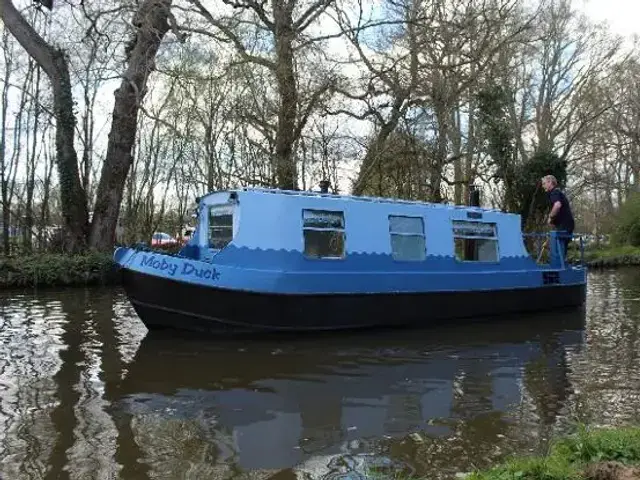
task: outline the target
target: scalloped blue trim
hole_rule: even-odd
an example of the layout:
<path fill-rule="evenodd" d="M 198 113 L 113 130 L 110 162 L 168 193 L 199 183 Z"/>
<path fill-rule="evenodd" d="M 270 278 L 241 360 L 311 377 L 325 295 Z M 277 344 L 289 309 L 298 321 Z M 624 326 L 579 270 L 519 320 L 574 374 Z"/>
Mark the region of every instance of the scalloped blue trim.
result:
<path fill-rule="evenodd" d="M 344 259 L 313 259 L 305 257 L 302 252 L 279 249 L 255 249 L 230 245 L 213 257 L 211 261 L 216 264 L 234 266 L 245 266 L 250 268 L 318 272 L 355 272 L 432 272 L 436 271 L 459 272 L 473 272 L 527 270 L 538 269 L 535 262 L 530 256 L 512 257 L 503 257 L 498 263 L 478 262 L 459 262 L 453 256 L 428 255 L 424 261 L 399 261 L 394 259 L 392 255 L 379 253 L 348 253 Z"/>

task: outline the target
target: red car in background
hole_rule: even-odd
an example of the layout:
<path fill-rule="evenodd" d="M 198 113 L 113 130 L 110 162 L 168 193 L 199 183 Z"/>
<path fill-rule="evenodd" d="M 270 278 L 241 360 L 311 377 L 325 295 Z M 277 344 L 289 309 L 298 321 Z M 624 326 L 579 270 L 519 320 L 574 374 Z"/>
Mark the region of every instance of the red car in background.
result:
<path fill-rule="evenodd" d="M 152 235 L 151 244 L 153 246 L 157 246 L 161 245 L 165 246 L 170 245 L 175 245 L 178 243 L 176 239 L 170 235 L 166 233 L 162 232 L 156 232 Z"/>

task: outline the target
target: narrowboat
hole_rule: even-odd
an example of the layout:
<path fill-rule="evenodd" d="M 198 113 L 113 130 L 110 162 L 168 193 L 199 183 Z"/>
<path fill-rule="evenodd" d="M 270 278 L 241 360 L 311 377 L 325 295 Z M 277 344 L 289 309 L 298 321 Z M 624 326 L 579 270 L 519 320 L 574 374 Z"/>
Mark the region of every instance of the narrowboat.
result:
<path fill-rule="evenodd" d="M 431 323 L 582 306 L 586 295 L 586 267 L 565 263 L 556 233 L 548 239 L 549 262 L 541 263 L 526 249 L 519 215 L 481 207 L 330 194 L 325 192 L 292 191 L 258 188 L 243 188 L 211 193 L 197 200 L 197 225 L 189 240 L 176 255 L 139 247 L 119 247 L 113 255 L 121 270 L 125 292 L 139 317 L 149 329 L 166 327 L 202 331 L 231 332 L 282 331 L 314 331 L 389 326 L 427 325 Z"/>

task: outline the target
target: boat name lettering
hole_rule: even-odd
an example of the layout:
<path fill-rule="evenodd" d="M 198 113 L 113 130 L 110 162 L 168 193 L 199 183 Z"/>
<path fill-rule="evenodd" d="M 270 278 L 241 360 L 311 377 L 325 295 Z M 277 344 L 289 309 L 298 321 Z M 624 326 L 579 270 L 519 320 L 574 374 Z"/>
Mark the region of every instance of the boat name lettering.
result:
<path fill-rule="evenodd" d="M 143 255 L 141 262 L 141 265 L 161 271 L 166 271 L 171 276 L 175 276 L 178 271 L 180 264 L 168 261 L 164 258 L 158 259 L 154 256 Z M 217 280 L 220 276 L 220 272 L 213 268 L 199 268 L 189 262 L 184 262 L 182 265 L 182 269 L 179 271 L 180 275 L 189 275 L 204 279 L 210 279 Z"/>
<path fill-rule="evenodd" d="M 141 262 L 141 265 L 153 268 L 153 269 L 163 271 L 167 271 L 172 277 L 176 274 L 178 267 L 177 263 L 169 262 L 163 257 L 161 261 L 154 256 L 149 256 L 143 255 Z"/>
<path fill-rule="evenodd" d="M 184 275 L 193 275 L 200 278 L 217 280 L 221 274 L 214 268 L 198 268 L 188 262 L 185 262 L 182 269 L 181 274 Z"/>

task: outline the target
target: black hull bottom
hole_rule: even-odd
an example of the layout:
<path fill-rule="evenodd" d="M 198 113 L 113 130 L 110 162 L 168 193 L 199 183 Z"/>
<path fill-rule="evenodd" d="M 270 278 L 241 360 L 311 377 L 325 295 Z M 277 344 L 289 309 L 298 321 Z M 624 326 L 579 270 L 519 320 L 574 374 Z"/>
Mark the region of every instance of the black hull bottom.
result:
<path fill-rule="evenodd" d="M 479 319 L 504 315 L 564 309 L 584 305 L 586 294 L 586 285 L 548 286 L 532 289 L 427 293 L 420 294 L 286 295 L 264 294 L 226 290 L 187 284 L 123 269 L 123 281 L 126 292 L 139 317 L 149 329 L 166 328 L 223 333 L 274 331 L 316 331 L 384 327 L 421 326 L 459 319 Z"/>

